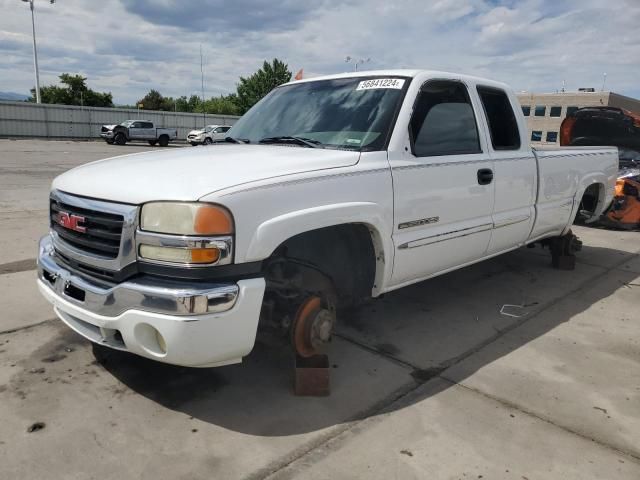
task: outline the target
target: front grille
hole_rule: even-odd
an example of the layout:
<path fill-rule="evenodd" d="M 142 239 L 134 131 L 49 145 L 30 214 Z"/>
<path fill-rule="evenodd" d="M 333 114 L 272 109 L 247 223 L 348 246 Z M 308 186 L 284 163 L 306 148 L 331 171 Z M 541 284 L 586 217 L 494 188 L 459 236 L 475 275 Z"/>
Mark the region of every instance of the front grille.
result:
<path fill-rule="evenodd" d="M 90 254 L 112 259 L 118 258 L 124 221 L 124 217 L 121 215 L 83 208 L 68 204 L 52 198 L 50 202 L 50 213 L 51 227 L 64 242 L 77 249 Z M 85 228 L 85 232 L 79 232 L 59 225 L 59 216 L 61 212 L 84 217 L 84 221 L 79 225 Z"/>
<path fill-rule="evenodd" d="M 112 272 L 108 270 L 96 268 L 74 261 L 60 252 L 56 251 L 55 254 L 57 259 L 66 266 L 79 273 L 83 273 L 92 278 L 97 278 L 102 280 L 113 281 L 115 280 L 116 272 Z"/>

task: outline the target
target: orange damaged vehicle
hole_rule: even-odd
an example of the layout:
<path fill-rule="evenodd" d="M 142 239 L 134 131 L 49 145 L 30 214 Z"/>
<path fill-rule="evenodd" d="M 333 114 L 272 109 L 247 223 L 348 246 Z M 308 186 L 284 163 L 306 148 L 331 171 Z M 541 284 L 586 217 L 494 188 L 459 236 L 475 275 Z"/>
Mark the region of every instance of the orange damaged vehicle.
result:
<path fill-rule="evenodd" d="M 617 146 L 619 151 L 619 175 L 616 183 L 614 200 L 609 208 L 599 221 L 602 225 L 612 228 L 632 230 L 640 229 L 640 114 L 614 107 L 585 107 L 578 110 L 569 115 L 563 120 L 560 131 L 560 146 Z M 589 202 L 588 195 L 582 202 Z M 584 209 L 588 211 L 589 205 L 584 205 Z"/>

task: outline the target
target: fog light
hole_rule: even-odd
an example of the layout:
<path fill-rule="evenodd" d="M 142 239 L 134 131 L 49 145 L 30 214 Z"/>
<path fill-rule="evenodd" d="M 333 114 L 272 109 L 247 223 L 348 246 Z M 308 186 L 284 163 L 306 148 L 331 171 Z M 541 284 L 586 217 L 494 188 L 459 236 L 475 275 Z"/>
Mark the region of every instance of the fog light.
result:
<path fill-rule="evenodd" d="M 150 325 L 145 323 L 138 323 L 134 329 L 134 334 L 137 341 L 143 349 L 155 356 L 162 357 L 166 355 L 167 351 L 167 347 L 165 339 L 157 329 Z"/>
<path fill-rule="evenodd" d="M 194 264 L 209 264 L 217 262 L 220 257 L 220 250 L 217 248 L 198 248 L 190 249 L 184 248 L 168 247 L 145 245 L 141 245 L 139 251 L 140 257 L 148 259 L 173 263 Z"/>

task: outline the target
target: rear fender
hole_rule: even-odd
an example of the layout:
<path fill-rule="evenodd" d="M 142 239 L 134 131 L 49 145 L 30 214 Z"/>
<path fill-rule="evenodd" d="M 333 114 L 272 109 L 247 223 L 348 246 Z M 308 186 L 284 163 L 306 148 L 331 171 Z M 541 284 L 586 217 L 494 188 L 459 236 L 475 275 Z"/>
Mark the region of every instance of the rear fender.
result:
<path fill-rule="evenodd" d="M 578 213 L 581 201 L 586 191 L 590 186 L 595 184 L 599 185 L 599 195 L 598 202 L 593 214 L 592 218 L 596 219 L 600 217 L 611 202 L 613 198 L 613 189 L 607 187 L 611 180 L 607 175 L 602 172 L 592 172 L 584 176 L 580 181 L 574 198 L 572 211 L 570 217 L 570 221 L 562 233 L 566 234 L 570 229 Z"/>

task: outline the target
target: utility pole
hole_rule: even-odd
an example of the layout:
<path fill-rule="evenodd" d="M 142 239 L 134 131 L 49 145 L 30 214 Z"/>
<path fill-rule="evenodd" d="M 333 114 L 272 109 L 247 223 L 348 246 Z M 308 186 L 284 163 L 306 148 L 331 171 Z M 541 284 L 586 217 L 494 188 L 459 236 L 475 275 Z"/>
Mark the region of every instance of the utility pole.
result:
<path fill-rule="evenodd" d="M 202 44 L 200 44 L 200 55 L 201 77 L 201 82 L 203 109 L 203 128 L 206 127 L 206 121 L 205 102 L 204 83 L 203 62 L 202 48 Z"/>
<path fill-rule="evenodd" d="M 34 0 L 21 0 L 26 3 L 29 3 L 31 12 L 32 22 L 32 29 L 33 51 L 34 66 L 35 76 L 35 83 L 36 103 L 40 104 L 41 102 L 40 90 L 39 73 L 37 54 L 36 38 L 35 23 L 34 4 Z M 56 0 L 50 0 L 50 4 L 54 4 Z"/>

